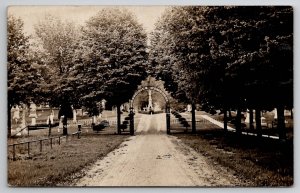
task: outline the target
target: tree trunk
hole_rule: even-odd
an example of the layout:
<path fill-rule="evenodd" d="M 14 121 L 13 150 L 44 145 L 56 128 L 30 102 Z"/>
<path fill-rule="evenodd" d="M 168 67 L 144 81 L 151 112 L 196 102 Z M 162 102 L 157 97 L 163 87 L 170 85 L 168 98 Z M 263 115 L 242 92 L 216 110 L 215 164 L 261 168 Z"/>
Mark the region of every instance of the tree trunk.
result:
<path fill-rule="evenodd" d="M 280 105 L 279 105 L 277 109 L 278 122 L 277 125 L 278 130 L 279 134 L 279 138 L 284 140 L 285 138 L 286 140 L 285 122 L 284 111 L 284 106 Z"/>
<path fill-rule="evenodd" d="M 249 121 L 250 129 L 253 130 L 254 130 L 253 116 L 253 109 L 250 109 L 249 112 Z"/>
<path fill-rule="evenodd" d="M 7 112 L 8 116 L 7 124 L 8 130 L 8 137 L 11 137 L 11 107 L 12 107 L 9 103 L 8 101 L 7 110 L 8 114 Z"/>
<path fill-rule="evenodd" d="M 256 128 L 257 136 L 260 137 L 262 136 L 262 132 L 261 121 L 261 112 L 259 108 L 256 108 L 255 110 L 255 114 Z"/>
<path fill-rule="evenodd" d="M 224 131 L 227 132 L 228 131 L 227 126 L 228 121 L 227 114 L 227 110 L 228 109 L 224 108 Z"/>
<path fill-rule="evenodd" d="M 231 109 L 229 107 L 228 111 L 229 113 L 228 117 L 231 121 L 232 118 Z"/>
<path fill-rule="evenodd" d="M 121 110 L 120 109 L 121 105 L 119 103 L 117 106 L 117 133 L 120 134 L 121 134 Z"/>
<path fill-rule="evenodd" d="M 241 134 L 241 110 L 242 109 L 238 108 L 236 118 L 236 132 L 237 134 Z"/>
<path fill-rule="evenodd" d="M 68 116 L 64 115 L 63 122 L 63 135 L 68 135 L 67 124 L 67 117 Z"/>
<path fill-rule="evenodd" d="M 196 124 L 195 111 L 196 107 L 194 103 L 192 103 L 192 133 L 196 133 Z"/>

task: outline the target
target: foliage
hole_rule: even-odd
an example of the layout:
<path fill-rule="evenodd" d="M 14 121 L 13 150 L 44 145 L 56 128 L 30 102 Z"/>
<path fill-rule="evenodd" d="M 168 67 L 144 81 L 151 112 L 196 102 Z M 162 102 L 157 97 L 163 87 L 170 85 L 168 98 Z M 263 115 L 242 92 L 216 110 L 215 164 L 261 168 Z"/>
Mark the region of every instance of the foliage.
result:
<path fill-rule="evenodd" d="M 112 104 L 119 105 L 129 100 L 132 96 L 141 80 L 145 78 L 146 74 L 144 68 L 147 63 L 146 40 L 146 35 L 141 25 L 137 23 L 136 19 L 129 11 L 116 9 L 104 9 L 96 15 L 90 18 L 82 29 L 82 33 L 80 49 L 78 53 L 76 64 L 72 72 L 72 76 L 75 76 L 78 81 L 80 78 L 80 85 L 77 87 L 80 91 L 82 100 L 98 101 L 104 98 Z"/>
<path fill-rule="evenodd" d="M 167 11 L 157 25 L 151 40 L 153 64 L 159 69 L 165 68 L 165 71 L 161 70 L 159 76 L 163 77 L 166 83 L 170 84 L 174 92 L 183 91 L 188 99 L 200 102 L 205 110 L 213 108 L 221 108 L 225 104 L 233 108 L 260 106 L 266 109 L 274 108 L 280 101 L 287 105 L 292 105 L 293 66 L 292 51 L 292 7 L 242 7 L 207 7 L 187 6 L 185 7 L 174 7 Z"/>
<path fill-rule="evenodd" d="M 7 36 L 8 43 L 7 46 L 7 71 L 8 75 L 7 79 L 8 95 L 7 101 L 8 127 L 8 136 L 12 135 L 11 134 L 11 110 L 12 106 L 22 103 L 29 103 L 29 101 L 35 101 L 35 102 L 39 100 L 42 92 L 43 92 L 40 86 L 43 84 L 44 80 L 41 74 L 42 67 L 36 61 L 29 43 L 29 37 L 23 32 L 24 28 L 24 24 L 22 20 L 10 14 L 8 17 Z"/>
<path fill-rule="evenodd" d="M 47 83 L 48 84 L 43 85 L 46 93 L 45 100 L 49 101 L 52 106 L 59 106 L 63 103 L 71 103 L 76 106 L 78 105 L 76 98 L 76 89 L 74 84 L 72 84 L 72 79 L 69 74 L 73 66 L 76 50 L 79 44 L 79 31 L 75 24 L 71 22 L 67 21 L 63 21 L 59 18 L 48 14 L 41 20 L 35 26 L 35 37 L 37 54 L 36 54 L 40 61 L 45 67 L 46 69 L 43 74 Z"/>
<path fill-rule="evenodd" d="M 23 29 L 24 24 L 22 20 L 12 15 L 8 15 L 8 38 L 7 57 L 8 87 L 8 101 L 9 105 L 19 104 L 21 102 L 29 102 L 38 91 L 39 83 L 43 82 L 39 70 L 39 66 L 34 60 L 30 51 L 29 37 L 24 34 Z"/>

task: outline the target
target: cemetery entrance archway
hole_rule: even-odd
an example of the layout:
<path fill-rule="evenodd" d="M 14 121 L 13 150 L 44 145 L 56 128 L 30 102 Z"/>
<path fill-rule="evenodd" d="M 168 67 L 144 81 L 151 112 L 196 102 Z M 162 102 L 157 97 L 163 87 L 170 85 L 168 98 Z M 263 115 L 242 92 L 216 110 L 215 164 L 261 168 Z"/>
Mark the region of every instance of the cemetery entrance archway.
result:
<path fill-rule="evenodd" d="M 133 135 L 134 135 L 134 110 L 133 106 L 135 98 L 142 92 L 145 91 L 155 91 L 161 94 L 163 97 L 165 101 L 165 106 L 166 120 L 166 124 L 167 134 L 170 134 L 170 102 L 165 92 L 164 92 L 160 89 L 156 87 L 152 86 L 145 86 L 147 87 L 143 87 L 137 91 L 136 92 L 133 96 L 131 100 L 130 101 L 130 115 L 129 113 L 130 120 L 130 134 Z"/>

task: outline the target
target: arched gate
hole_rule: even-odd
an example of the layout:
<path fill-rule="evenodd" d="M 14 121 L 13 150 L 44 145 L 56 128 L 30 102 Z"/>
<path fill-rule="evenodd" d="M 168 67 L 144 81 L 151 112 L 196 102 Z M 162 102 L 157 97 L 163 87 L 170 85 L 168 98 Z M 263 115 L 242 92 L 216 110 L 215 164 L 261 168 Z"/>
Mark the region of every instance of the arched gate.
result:
<path fill-rule="evenodd" d="M 143 91 L 148 90 L 155 91 L 161 94 L 165 100 L 166 103 L 165 108 L 166 118 L 166 122 L 167 134 L 170 134 L 170 103 L 168 98 L 166 94 L 160 89 L 156 87 L 152 86 L 145 86 L 147 87 L 143 87 L 140 89 L 135 93 L 130 101 L 130 115 L 129 113 L 130 121 L 130 134 L 133 135 L 134 135 L 134 109 L 133 107 L 134 101 L 137 95 L 141 93 Z"/>

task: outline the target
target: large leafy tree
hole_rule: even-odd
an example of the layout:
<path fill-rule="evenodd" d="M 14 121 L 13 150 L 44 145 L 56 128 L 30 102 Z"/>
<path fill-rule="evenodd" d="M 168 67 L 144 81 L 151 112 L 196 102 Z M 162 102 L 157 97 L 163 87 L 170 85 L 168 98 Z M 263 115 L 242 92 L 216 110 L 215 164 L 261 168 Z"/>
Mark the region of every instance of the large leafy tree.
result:
<path fill-rule="evenodd" d="M 43 79 L 41 75 L 41 69 L 38 63 L 35 61 L 33 53 L 30 47 L 29 40 L 29 36 L 26 36 L 24 32 L 23 22 L 20 18 L 16 18 L 14 15 L 9 15 L 8 17 L 7 36 L 8 34 L 7 55 L 7 66 L 8 78 L 7 82 L 8 90 L 7 106 L 8 122 L 8 136 L 11 136 L 11 108 L 15 105 L 20 104 L 20 102 L 27 103 L 30 101 L 38 100 L 37 96 L 41 94 L 40 84 L 43 84 Z"/>
<path fill-rule="evenodd" d="M 165 36 L 155 35 L 153 39 L 155 53 L 153 55 L 158 65 L 164 67 L 164 62 L 168 69 L 173 69 L 172 73 L 168 72 L 171 82 L 176 82 L 176 90 L 183 90 L 188 98 L 195 99 L 200 102 L 205 111 L 211 108 L 223 109 L 225 113 L 228 108 L 238 109 L 237 124 L 237 131 L 240 131 L 241 110 L 247 108 L 256 108 L 257 122 L 260 123 L 259 111 L 263 109 L 270 109 L 276 107 L 280 110 L 279 127 L 284 128 L 283 106 L 292 106 L 293 81 L 292 41 L 292 7 L 203 7 L 189 6 L 187 7 L 175 7 L 168 11 L 161 21 L 162 23 L 156 30 L 155 34 L 161 34 Z M 284 139 L 284 132 L 282 132 L 280 137 Z M 226 129 L 226 116 L 224 122 Z M 163 40 L 165 44 L 160 44 Z M 166 58 L 168 62 L 163 61 Z"/>
<path fill-rule="evenodd" d="M 153 63 L 157 66 L 158 72 L 158 76 L 162 77 L 166 84 L 166 88 L 172 93 L 174 97 L 182 101 L 192 103 L 192 129 L 194 133 L 196 131 L 195 122 L 195 104 L 200 102 L 199 98 L 199 94 L 202 88 L 200 83 L 202 75 L 206 73 L 208 64 L 211 60 L 207 43 L 205 43 L 207 37 L 203 33 L 203 29 L 195 24 L 195 17 L 198 17 L 199 12 L 193 12 L 192 7 L 174 7 L 166 12 L 156 26 L 156 28 L 153 34 L 151 43 L 152 49 L 151 55 L 154 61 Z"/>
<path fill-rule="evenodd" d="M 146 38 L 146 34 L 134 15 L 127 10 L 113 9 L 104 9 L 88 20 L 82 30 L 82 38 L 81 49 L 78 53 L 76 64 L 73 70 L 76 81 L 80 81 L 82 85 L 79 89 L 81 89 L 82 99 L 92 101 L 104 98 L 112 104 L 117 105 L 117 115 L 118 131 L 120 134 L 120 108 L 121 104 L 128 101 L 132 96 L 137 87 L 146 76 L 145 68 L 147 65 Z"/>
<path fill-rule="evenodd" d="M 75 107 L 79 105 L 79 101 L 76 99 L 78 94 L 74 80 L 69 74 L 74 66 L 75 54 L 79 46 L 79 29 L 71 22 L 67 21 L 63 21 L 59 18 L 52 15 L 47 15 L 41 19 L 37 25 L 35 25 L 35 39 L 37 43 L 38 57 L 47 70 L 43 74 L 47 83 L 42 87 L 47 94 L 44 100 L 48 100 L 51 106 L 60 106 L 60 112 L 57 116 L 64 116 L 64 127 L 63 134 L 67 135 L 67 118 L 71 118 L 73 115 L 71 105 Z"/>
<path fill-rule="evenodd" d="M 284 107 L 288 107 L 292 106 L 293 98 L 293 53 L 292 49 L 293 25 L 293 16 L 291 7 L 275 7 L 266 6 L 262 7 L 218 7 L 213 10 L 215 17 L 223 19 L 219 20 L 207 21 L 214 24 L 212 30 L 214 32 L 210 40 L 213 56 L 219 63 L 226 62 L 226 72 L 223 84 L 225 89 L 223 93 L 225 100 L 224 102 L 237 109 L 243 108 L 256 109 L 256 120 L 257 126 L 260 136 L 260 110 L 269 110 L 277 106 L 278 114 L 282 115 L 279 119 L 280 137 L 285 139 L 284 128 L 284 118 L 283 113 Z"/>

